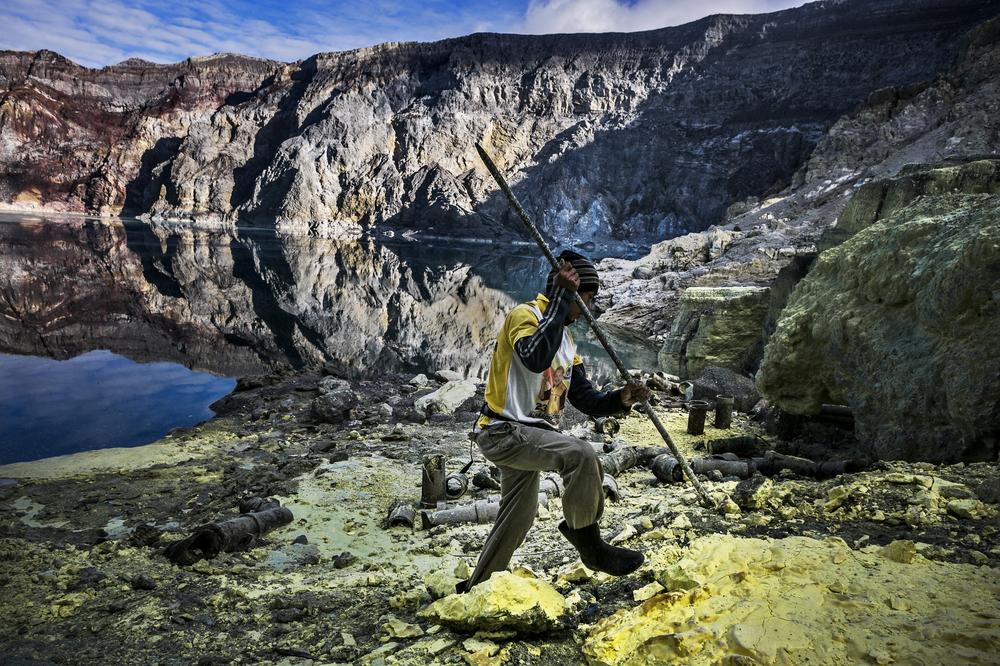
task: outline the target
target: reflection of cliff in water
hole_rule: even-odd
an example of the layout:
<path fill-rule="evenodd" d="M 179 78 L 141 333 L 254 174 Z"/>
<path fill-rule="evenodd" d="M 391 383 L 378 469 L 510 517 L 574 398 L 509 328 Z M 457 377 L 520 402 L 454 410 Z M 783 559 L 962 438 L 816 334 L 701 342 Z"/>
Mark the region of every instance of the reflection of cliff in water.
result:
<path fill-rule="evenodd" d="M 146 222 L 9 216 L 0 221 L 0 351 L 63 358 L 94 349 L 108 349 L 138 360 L 169 360 L 221 374 L 238 375 L 327 363 L 340 372 L 355 374 L 383 370 L 411 371 L 446 368 L 483 376 L 500 319 L 514 303 L 507 291 L 519 296 L 532 290 L 541 265 L 534 257 L 498 256 L 495 247 L 439 248 L 429 253 L 416 242 L 387 246 L 370 240 L 338 241 L 301 236 L 278 236 L 272 231 L 236 230 Z"/>

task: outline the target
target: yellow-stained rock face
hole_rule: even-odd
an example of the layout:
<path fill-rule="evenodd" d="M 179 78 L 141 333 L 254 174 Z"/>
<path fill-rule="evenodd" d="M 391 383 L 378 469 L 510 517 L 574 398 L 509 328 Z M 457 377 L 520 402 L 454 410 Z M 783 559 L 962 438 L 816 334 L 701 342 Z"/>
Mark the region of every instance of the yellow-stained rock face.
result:
<path fill-rule="evenodd" d="M 450 595 L 433 603 L 421 612 L 419 616 L 432 619 L 444 625 L 467 630 L 488 630 L 509 629 L 522 633 L 537 633 L 552 629 L 559 623 L 568 608 L 564 597 L 546 582 L 532 577 L 506 572 L 497 572 L 488 580 L 478 585 L 467 593 Z"/>
<path fill-rule="evenodd" d="M 905 564 L 890 556 L 896 551 L 873 546 L 854 552 L 841 540 L 792 537 L 779 540 L 747 539 L 713 535 L 696 539 L 685 552 L 671 546 L 647 555 L 660 583 L 668 589 L 633 609 L 617 612 L 594 626 L 583 648 L 591 663 L 617 666 L 657 663 L 713 664 L 730 663 L 793 664 L 918 663 L 994 663 L 1000 648 L 1000 576 L 994 568 L 932 562 L 916 555 Z"/>

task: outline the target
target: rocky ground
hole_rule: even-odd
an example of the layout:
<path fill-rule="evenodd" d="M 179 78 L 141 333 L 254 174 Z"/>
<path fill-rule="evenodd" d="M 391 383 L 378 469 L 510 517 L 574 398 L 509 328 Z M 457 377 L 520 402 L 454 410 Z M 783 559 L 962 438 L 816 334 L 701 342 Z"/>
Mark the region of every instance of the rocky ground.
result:
<path fill-rule="evenodd" d="M 447 385 L 454 414 L 434 413 L 421 398 L 440 388 L 440 382 L 397 377 L 348 385 L 337 378 L 299 375 L 240 381 L 237 392 L 217 405 L 221 416 L 143 447 L 108 450 L 0 467 L 0 579 L 3 585 L 0 648 L 4 663 L 106 663 L 111 655 L 120 664 L 309 663 L 582 663 L 631 664 L 673 658 L 688 663 L 994 663 L 1000 644 L 1000 517 L 1000 466 L 995 462 L 951 465 L 881 462 L 861 472 L 819 480 L 783 473 L 769 479 L 703 478 L 707 489 L 730 513 L 703 508 L 687 483 L 660 484 L 645 466 L 618 474 L 619 501 L 606 503 L 604 534 L 647 553 L 647 562 L 636 574 L 616 580 L 587 570 L 556 530 L 561 501 L 552 497 L 514 561 L 514 573 L 498 576 L 463 597 L 447 595 L 474 563 L 490 525 L 383 527 L 387 512 L 396 500 L 419 500 L 422 455 L 441 451 L 451 473 L 469 460 L 468 428 L 482 388 L 456 378 Z M 162 551 L 201 524 L 235 516 L 241 498 L 274 496 L 295 518 L 246 550 L 178 567 Z M 758 435 L 757 446 L 798 454 L 810 449 L 807 442 L 782 442 L 766 435 L 748 415 L 737 413 L 732 429 L 686 435 L 686 411 L 661 393 L 657 409 L 684 454 L 698 458 L 715 439 L 741 434 Z M 663 444 L 643 414 L 632 413 L 612 439 L 578 416 L 572 431 L 599 443 L 614 439 L 638 448 Z M 463 506 L 494 492 L 476 489 L 455 502 Z M 478 454 L 470 475 L 487 464 Z"/>

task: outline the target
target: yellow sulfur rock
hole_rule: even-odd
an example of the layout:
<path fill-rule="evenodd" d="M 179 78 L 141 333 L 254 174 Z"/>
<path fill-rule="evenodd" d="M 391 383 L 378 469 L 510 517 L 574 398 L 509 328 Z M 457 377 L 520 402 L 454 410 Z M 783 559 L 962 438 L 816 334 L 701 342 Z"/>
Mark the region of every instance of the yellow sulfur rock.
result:
<path fill-rule="evenodd" d="M 668 527 L 674 529 L 692 529 L 692 524 L 690 520 L 687 515 L 682 513 L 676 516 L 672 521 Z"/>
<path fill-rule="evenodd" d="M 455 644 L 455 640 L 446 637 L 427 641 L 420 646 L 427 651 L 426 652 L 431 655 L 436 655 L 451 647 Z"/>
<path fill-rule="evenodd" d="M 67 594 L 53 601 L 50 606 L 50 612 L 55 617 L 64 618 L 72 616 L 87 600 L 87 593 L 73 593 Z"/>
<path fill-rule="evenodd" d="M 417 625 L 407 623 L 393 616 L 389 616 L 386 620 L 382 627 L 384 634 L 390 638 L 409 638 L 422 636 L 424 633 L 421 627 Z"/>
<path fill-rule="evenodd" d="M 499 645 L 491 641 L 473 637 L 465 640 L 461 646 L 468 652 L 473 653 L 485 651 L 488 656 L 492 656 L 499 651 Z"/>
<path fill-rule="evenodd" d="M 567 601 L 548 583 L 537 579 L 508 572 L 497 572 L 465 594 L 454 594 L 436 601 L 418 614 L 422 617 L 429 618 L 444 625 L 467 630 L 492 630 L 509 629 L 522 633 L 536 633 L 554 628 L 568 609 Z"/>
<path fill-rule="evenodd" d="M 850 551 L 841 539 L 814 540 L 803 536 L 777 540 L 747 539 L 714 534 L 696 539 L 685 552 L 667 549 L 649 553 L 649 563 L 661 580 L 683 581 L 692 587 L 681 586 L 654 596 L 633 609 L 623 610 L 595 624 L 583 648 L 591 663 L 612 666 L 670 663 L 701 665 L 739 663 L 777 664 L 934 663 L 993 663 L 1000 648 L 1000 575 L 988 567 L 933 562 L 919 557 L 904 565 L 875 551 Z"/>
<path fill-rule="evenodd" d="M 908 564 L 914 561 L 917 554 L 917 549 L 913 541 L 907 540 L 896 540 L 887 545 L 881 550 L 881 554 L 890 560 L 904 564 Z"/>
<path fill-rule="evenodd" d="M 594 572 L 584 565 L 581 561 L 577 560 L 576 562 L 571 564 L 559 572 L 557 583 L 561 584 L 580 583 L 589 581 L 594 578 Z"/>
<path fill-rule="evenodd" d="M 633 592 L 633 598 L 637 601 L 644 601 L 662 592 L 665 588 L 658 582 L 655 581 L 638 589 Z"/>
<path fill-rule="evenodd" d="M 947 511 L 951 514 L 961 518 L 972 519 L 984 517 L 990 513 L 984 504 L 978 500 L 974 499 L 953 499 L 947 503 Z"/>

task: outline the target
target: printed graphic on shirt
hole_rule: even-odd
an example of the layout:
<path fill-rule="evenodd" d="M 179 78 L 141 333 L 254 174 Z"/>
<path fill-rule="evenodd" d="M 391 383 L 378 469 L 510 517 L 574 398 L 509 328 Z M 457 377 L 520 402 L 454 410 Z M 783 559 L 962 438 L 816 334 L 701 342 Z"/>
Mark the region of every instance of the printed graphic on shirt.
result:
<path fill-rule="evenodd" d="M 558 367 L 554 366 L 545 370 L 542 374 L 542 380 L 535 409 L 533 415 L 555 417 L 564 409 L 572 374 L 572 367 Z M 549 422 L 553 422 L 552 418 L 548 418 Z"/>

